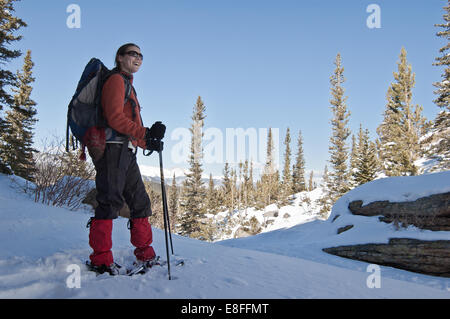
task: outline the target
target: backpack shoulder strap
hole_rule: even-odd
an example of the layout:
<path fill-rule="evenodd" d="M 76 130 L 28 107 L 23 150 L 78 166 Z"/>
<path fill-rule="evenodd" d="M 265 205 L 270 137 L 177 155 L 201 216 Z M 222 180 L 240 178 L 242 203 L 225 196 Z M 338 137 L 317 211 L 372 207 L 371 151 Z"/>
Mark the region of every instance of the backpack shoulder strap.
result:
<path fill-rule="evenodd" d="M 133 120 L 135 119 L 136 115 L 136 106 L 137 106 L 134 100 L 132 99 L 130 99 L 131 93 L 133 91 L 136 97 L 136 92 L 134 88 L 127 77 L 124 75 L 120 73 L 119 73 L 122 77 L 124 81 L 125 85 L 125 94 L 124 105 L 129 100 L 132 105 L 132 114 Z"/>
<path fill-rule="evenodd" d="M 129 80 L 124 77 L 122 78 L 124 78 L 125 88 L 125 102 L 124 100 L 125 104 L 127 100 L 129 100 L 131 93 L 132 89 L 133 91 L 134 89 L 129 81 Z"/>

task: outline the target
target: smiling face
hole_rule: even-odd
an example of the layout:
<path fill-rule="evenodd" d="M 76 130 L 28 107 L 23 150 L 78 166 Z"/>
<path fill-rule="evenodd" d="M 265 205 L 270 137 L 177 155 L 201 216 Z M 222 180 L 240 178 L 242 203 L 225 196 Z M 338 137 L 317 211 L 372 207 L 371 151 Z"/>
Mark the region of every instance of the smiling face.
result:
<path fill-rule="evenodd" d="M 142 54 L 139 47 L 134 46 L 131 46 L 127 47 L 124 54 L 122 55 L 118 55 L 117 59 L 120 65 L 120 69 L 125 72 L 132 74 L 137 72 L 142 64 L 143 58 Z"/>

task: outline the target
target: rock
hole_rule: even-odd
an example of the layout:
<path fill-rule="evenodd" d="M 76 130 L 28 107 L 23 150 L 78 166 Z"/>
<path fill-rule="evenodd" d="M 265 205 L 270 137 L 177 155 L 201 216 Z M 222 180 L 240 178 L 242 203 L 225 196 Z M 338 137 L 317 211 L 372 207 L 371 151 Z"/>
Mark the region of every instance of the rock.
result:
<path fill-rule="evenodd" d="M 338 229 L 337 234 L 339 234 L 348 230 L 354 227 L 354 225 L 346 225 L 348 226 L 341 227 Z"/>
<path fill-rule="evenodd" d="M 322 251 L 338 256 L 407 270 L 430 275 L 450 277 L 450 240 L 439 240 L 429 241 L 407 238 L 391 238 L 387 244 L 376 244 L 372 243 L 326 248 Z M 369 217 L 379 216 L 380 221 L 406 226 L 413 225 L 419 228 L 437 231 L 450 231 L 450 192 L 432 195 L 420 198 L 414 201 L 404 202 L 377 201 L 363 205 L 363 201 L 357 200 L 350 203 L 348 207 L 352 214 Z M 354 225 L 347 225 L 337 230 L 338 234 L 351 229 Z"/>
<path fill-rule="evenodd" d="M 348 207 L 352 214 L 366 216 L 380 216 L 381 221 L 389 223 L 394 222 L 398 224 L 403 224 L 403 226 L 413 225 L 422 229 L 438 231 L 450 231 L 450 192 L 420 198 L 414 201 L 406 202 L 400 202 L 378 201 L 362 206 L 363 202 L 359 200 L 351 202 Z"/>
<path fill-rule="evenodd" d="M 366 244 L 342 246 L 327 248 L 322 250 L 328 253 L 343 257 L 402 269 L 419 273 L 430 275 L 446 277 L 450 277 L 450 240 L 444 240 L 428 241 L 406 238 L 390 238 L 388 244 Z"/>
<path fill-rule="evenodd" d="M 338 214 L 333 218 L 332 223 L 341 216 L 339 215 L 341 214 Z"/>
<path fill-rule="evenodd" d="M 265 208 L 265 213 L 264 211 L 263 216 L 267 218 L 274 217 L 278 217 L 279 211 L 278 206 L 277 208 L 276 204 L 271 204 Z"/>
<path fill-rule="evenodd" d="M 240 227 L 235 231 L 234 238 L 238 238 L 247 237 L 253 235 L 247 227 Z"/>
<path fill-rule="evenodd" d="M 96 199 L 97 192 L 95 188 L 88 193 L 86 197 L 82 202 L 83 204 L 87 204 L 91 206 L 93 209 L 94 211 L 98 204 L 98 203 Z M 119 216 L 126 218 L 130 218 L 130 211 L 128 205 L 125 203 L 121 210 L 119 212 Z"/>

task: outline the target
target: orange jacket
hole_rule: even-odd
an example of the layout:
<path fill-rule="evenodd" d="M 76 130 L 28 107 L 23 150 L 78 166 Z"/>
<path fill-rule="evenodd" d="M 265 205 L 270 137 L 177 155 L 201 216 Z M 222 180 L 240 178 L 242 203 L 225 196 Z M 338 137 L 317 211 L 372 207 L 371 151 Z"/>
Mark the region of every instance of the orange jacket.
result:
<path fill-rule="evenodd" d="M 140 110 L 140 106 L 133 89 L 129 98 L 124 105 L 125 95 L 125 85 L 123 77 L 117 73 L 112 75 L 111 75 L 105 83 L 102 90 L 102 103 L 103 113 L 109 127 L 124 135 L 129 136 L 134 146 L 138 146 L 145 149 L 145 135 L 146 129 L 141 121 Z M 129 79 L 131 86 L 133 82 L 133 76 L 124 72 L 121 73 Z M 136 106 L 133 119 L 132 103 L 131 103 L 130 99 L 134 100 Z"/>

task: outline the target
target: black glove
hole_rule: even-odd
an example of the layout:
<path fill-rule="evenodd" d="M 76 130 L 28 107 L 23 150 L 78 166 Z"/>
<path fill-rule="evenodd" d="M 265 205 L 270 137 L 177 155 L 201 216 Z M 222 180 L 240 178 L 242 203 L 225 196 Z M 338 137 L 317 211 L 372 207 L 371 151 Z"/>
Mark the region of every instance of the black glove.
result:
<path fill-rule="evenodd" d="M 162 140 L 154 139 L 147 139 L 146 142 L 146 149 L 152 152 L 148 153 L 150 154 L 154 151 L 161 152 L 163 149 L 164 142 L 160 141 Z"/>
<path fill-rule="evenodd" d="M 166 126 L 160 121 L 156 121 L 151 127 L 146 129 L 145 139 L 147 140 L 151 138 L 153 139 L 162 140 L 164 137 L 166 129 Z"/>

